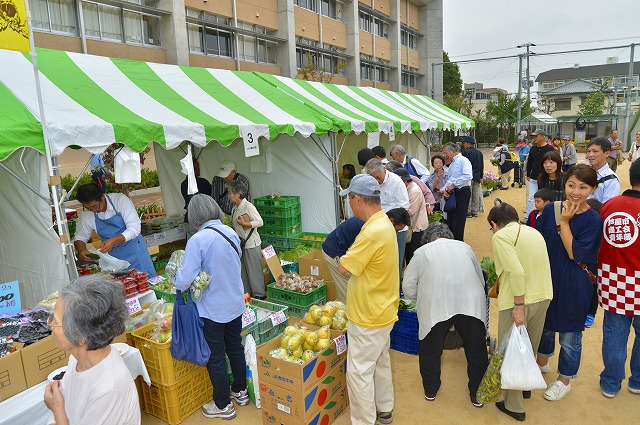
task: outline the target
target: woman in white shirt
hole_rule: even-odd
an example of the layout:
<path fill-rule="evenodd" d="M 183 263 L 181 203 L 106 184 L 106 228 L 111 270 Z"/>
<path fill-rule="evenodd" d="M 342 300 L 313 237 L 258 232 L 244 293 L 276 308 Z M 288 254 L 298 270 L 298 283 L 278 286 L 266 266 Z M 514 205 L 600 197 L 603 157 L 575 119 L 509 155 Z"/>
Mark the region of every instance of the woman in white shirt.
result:
<path fill-rule="evenodd" d="M 132 376 L 118 352 L 109 345 L 114 338 L 124 332 L 126 320 L 128 316 L 122 283 L 101 275 L 79 277 L 62 288 L 53 312 L 49 315 L 48 325 L 52 331 L 52 337 L 59 348 L 70 353 L 68 367 L 63 378 L 48 385 L 45 390 L 44 401 L 52 413 L 47 424 L 140 425 L 141 418 L 137 391 Z"/>
<path fill-rule="evenodd" d="M 242 280 L 244 284 L 245 292 L 250 293 L 255 298 L 265 300 L 266 295 L 262 270 L 261 239 L 256 228 L 262 227 L 264 223 L 262 218 L 253 204 L 246 200 L 248 188 L 242 181 L 236 180 L 227 183 L 228 197 L 234 205 L 232 212 L 232 224 L 233 228 L 244 243 L 243 253 L 241 259 L 241 266 Z"/>
<path fill-rule="evenodd" d="M 636 137 L 635 143 L 630 146 L 629 157 L 629 161 L 633 163 L 636 159 L 640 158 L 640 131 L 639 131 L 635 133 L 635 139 Z"/>

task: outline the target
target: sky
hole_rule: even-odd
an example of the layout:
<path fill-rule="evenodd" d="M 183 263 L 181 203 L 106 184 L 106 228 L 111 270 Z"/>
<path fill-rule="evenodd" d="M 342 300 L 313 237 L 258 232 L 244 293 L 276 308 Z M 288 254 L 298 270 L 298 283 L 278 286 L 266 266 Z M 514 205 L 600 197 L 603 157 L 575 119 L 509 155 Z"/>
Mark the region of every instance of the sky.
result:
<path fill-rule="evenodd" d="M 449 55 L 451 61 L 488 58 L 515 55 L 526 52 L 525 48 L 519 49 L 515 47 L 529 42 L 537 45 L 530 50 L 538 54 L 562 51 L 617 46 L 627 47 L 608 50 L 549 56 L 530 57 L 530 76 L 533 81 L 539 73 L 556 68 L 605 64 L 608 57 L 618 56 L 619 62 L 630 62 L 630 43 L 640 43 L 640 26 L 638 22 L 639 0 L 609 0 L 605 1 L 583 0 L 443 0 L 443 48 Z M 463 83 L 482 82 L 485 88 L 494 87 L 503 88 L 511 93 L 518 92 L 518 57 L 504 60 L 493 60 L 485 63 L 459 64 Z M 640 46 L 635 46 L 635 61 L 640 61 Z M 532 97 L 535 102 L 536 85 L 532 89 Z M 523 75 L 526 66 L 523 60 Z"/>

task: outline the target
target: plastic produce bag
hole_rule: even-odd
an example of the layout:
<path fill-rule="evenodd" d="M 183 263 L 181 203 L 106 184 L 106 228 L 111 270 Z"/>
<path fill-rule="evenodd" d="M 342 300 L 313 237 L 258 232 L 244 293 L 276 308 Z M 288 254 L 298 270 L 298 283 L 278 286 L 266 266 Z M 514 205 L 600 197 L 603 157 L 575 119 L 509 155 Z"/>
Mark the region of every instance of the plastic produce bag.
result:
<path fill-rule="evenodd" d="M 96 254 L 100 257 L 99 262 L 100 269 L 104 272 L 110 273 L 117 272 L 124 270 L 130 267 L 132 265 L 128 262 L 114 257 L 107 253 L 103 253 L 92 247 L 88 250 L 92 253 Z"/>
<path fill-rule="evenodd" d="M 255 341 L 252 335 L 248 334 L 245 341 L 245 350 L 246 372 L 246 386 L 249 397 L 253 401 L 257 408 L 261 408 L 260 395 L 258 376 L 256 351 L 257 349 Z"/>
<path fill-rule="evenodd" d="M 531 343 L 528 334 L 524 325 L 516 327 L 515 322 L 511 328 L 509 341 L 501 371 L 501 383 L 503 389 L 518 390 L 522 390 L 543 389 L 547 387 L 544 379 L 539 368 L 536 363 Z"/>
<path fill-rule="evenodd" d="M 489 364 L 478 389 L 476 395 L 478 402 L 485 404 L 498 401 L 502 391 L 501 376 L 501 370 L 513 327 L 505 335 L 504 339 L 502 340 L 498 349 L 491 358 Z"/>

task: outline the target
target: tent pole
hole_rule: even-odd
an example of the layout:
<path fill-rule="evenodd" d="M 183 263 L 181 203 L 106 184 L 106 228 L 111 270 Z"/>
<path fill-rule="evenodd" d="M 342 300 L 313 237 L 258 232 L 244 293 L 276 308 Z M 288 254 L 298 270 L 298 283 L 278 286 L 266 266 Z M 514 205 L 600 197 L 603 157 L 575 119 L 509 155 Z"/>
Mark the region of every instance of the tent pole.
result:
<path fill-rule="evenodd" d="M 335 132 L 330 132 L 331 148 L 331 156 L 334 192 L 335 225 L 337 227 L 340 222 L 340 205 L 341 201 L 339 193 L 340 191 L 340 183 L 338 177 L 338 161 L 339 159 L 337 145 L 337 137 Z"/>
<path fill-rule="evenodd" d="M 29 24 L 29 31 L 30 53 L 32 60 L 36 92 L 38 100 L 39 111 L 49 175 L 48 179 L 52 197 L 53 208 L 56 220 L 62 255 L 65 261 L 70 280 L 78 277 L 74 259 L 73 251 L 71 247 L 68 227 L 66 217 L 62 210 L 59 202 L 60 196 L 62 190 L 57 161 L 57 157 L 52 155 L 49 141 L 47 124 L 43 102 L 38 68 L 37 63 L 37 54 L 33 35 L 31 15 L 28 6 L 28 2 L 25 2 L 27 17 Z"/>

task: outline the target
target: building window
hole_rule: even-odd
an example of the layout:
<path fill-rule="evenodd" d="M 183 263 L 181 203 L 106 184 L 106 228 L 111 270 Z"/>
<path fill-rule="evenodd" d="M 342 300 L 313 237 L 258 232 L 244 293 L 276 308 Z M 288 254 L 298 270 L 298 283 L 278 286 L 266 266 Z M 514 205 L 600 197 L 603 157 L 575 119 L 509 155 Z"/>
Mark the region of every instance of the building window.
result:
<path fill-rule="evenodd" d="M 318 9 L 317 0 L 294 0 L 294 4 L 300 7 L 316 12 L 318 12 Z"/>
<path fill-rule="evenodd" d="M 542 82 L 542 87 L 543 91 L 551 90 L 565 83 L 564 81 L 548 81 L 546 82 Z"/>
<path fill-rule="evenodd" d="M 124 9 L 120 6 L 113 6 L 84 1 L 81 3 L 83 15 L 85 36 L 110 41 L 123 41 L 128 44 L 151 45 L 160 46 L 160 17 L 144 13 Z"/>
<path fill-rule="evenodd" d="M 571 100 L 567 100 L 563 99 L 564 100 L 555 100 L 555 110 L 558 111 L 564 111 L 571 110 Z"/>
<path fill-rule="evenodd" d="M 491 95 L 490 93 L 482 92 L 475 92 L 475 100 L 491 100 Z"/>
<path fill-rule="evenodd" d="M 365 58 L 363 61 L 363 57 L 361 54 L 361 79 L 373 81 L 377 82 L 388 83 L 389 79 L 389 75 L 390 69 L 386 61 L 379 60 L 376 62 L 370 62 Z"/>
<path fill-rule="evenodd" d="M 124 10 L 123 13 L 125 33 L 125 42 L 131 44 L 153 45 L 158 46 L 160 45 L 160 19 L 159 17 L 132 11 Z"/>
<path fill-rule="evenodd" d="M 230 32 L 207 27 L 204 32 L 205 36 L 205 41 L 204 46 L 206 55 L 210 55 L 226 57 L 233 57 L 231 34 Z"/>
<path fill-rule="evenodd" d="M 414 49 L 416 48 L 417 40 L 417 36 L 413 33 L 403 28 L 401 28 L 401 44 L 410 48 Z"/>
<path fill-rule="evenodd" d="M 321 14 L 330 18 L 335 19 L 340 19 L 341 17 L 339 14 L 340 10 L 337 6 L 336 0 L 321 0 L 320 3 Z"/>
<path fill-rule="evenodd" d="M 29 7 L 32 14 L 32 24 L 34 28 L 50 32 L 60 33 L 73 35 L 77 35 L 76 14 L 75 0 L 29 0 Z"/>
<path fill-rule="evenodd" d="M 343 75 L 343 71 L 346 63 L 344 58 L 340 55 L 344 52 L 333 46 L 322 46 L 317 42 L 303 38 L 297 38 L 296 43 L 296 63 L 297 69 L 305 68 L 311 64 L 316 64 L 317 71 L 323 72 L 335 75 Z"/>
<path fill-rule="evenodd" d="M 388 38 L 388 23 L 384 21 L 378 17 L 371 14 L 367 12 L 361 10 L 359 13 L 359 26 L 360 30 L 371 33 L 379 37 Z"/>

